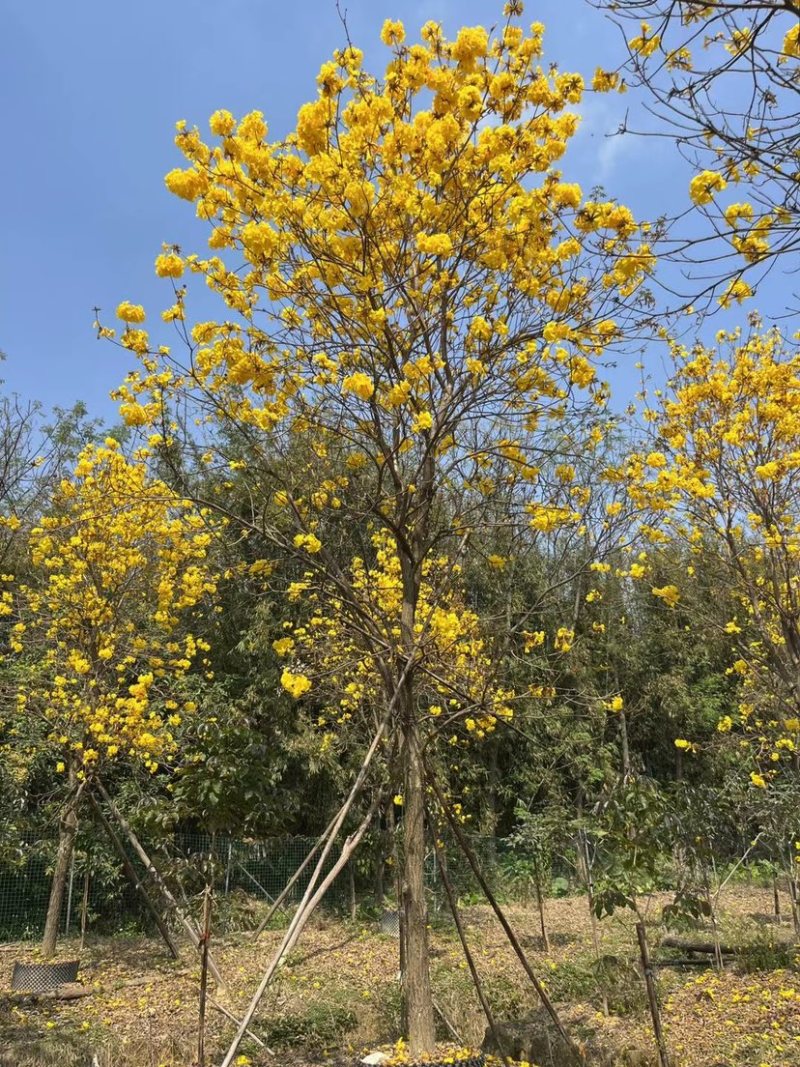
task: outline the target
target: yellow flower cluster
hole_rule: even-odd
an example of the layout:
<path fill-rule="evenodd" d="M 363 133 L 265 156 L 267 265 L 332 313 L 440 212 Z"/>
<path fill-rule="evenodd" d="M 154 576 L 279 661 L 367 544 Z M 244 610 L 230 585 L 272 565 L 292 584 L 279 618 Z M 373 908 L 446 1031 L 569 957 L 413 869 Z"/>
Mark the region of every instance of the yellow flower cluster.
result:
<path fill-rule="evenodd" d="M 684 539 L 692 551 L 712 548 L 727 574 L 728 590 L 738 604 L 735 617 L 720 626 L 733 645 L 729 674 L 740 681 L 742 696 L 737 715 L 725 714 L 717 727 L 722 734 L 736 733 L 740 743 L 749 747 L 759 768 L 750 780 L 761 789 L 785 766 L 790 768 L 800 740 L 796 712 L 794 648 L 800 647 L 800 358 L 778 329 L 762 331 L 756 326 L 748 336 L 720 330 L 716 347 L 670 343 L 675 372 L 658 408 L 646 411 L 659 451 L 633 454 L 617 476 L 627 480 L 632 503 L 647 516 L 646 534 L 657 540 L 666 534 Z M 675 608 L 682 593 L 672 584 L 653 588 L 652 594 Z"/>
<path fill-rule="evenodd" d="M 651 33 L 652 27 L 646 22 L 641 22 L 641 33 L 629 41 L 628 44 L 631 51 L 645 58 L 650 56 L 658 49 L 661 42 L 660 35 Z"/>
<path fill-rule="evenodd" d="M 141 309 L 125 301 L 117 312 L 128 325 L 118 342 L 138 355 L 142 365 L 116 393 L 125 422 L 137 427 L 156 423 L 169 396 L 190 389 L 212 399 L 210 406 L 259 431 L 314 429 L 319 450 L 344 419 L 360 418 L 358 435 L 373 447 L 353 447 L 346 466 L 357 469 L 386 450 L 409 461 L 424 450 L 458 464 L 458 444 L 448 428 L 453 410 L 491 413 L 501 409 L 522 428 L 507 464 L 512 480 L 536 481 L 537 437 L 548 423 L 559 423 L 581 389 L 592 394 L 584 402 L 602 407 L 608 394 L 596 380 L 595 365 L 618 332 L 617 324 L 604 313 L 635 290 L 653 269 L 654 259 L 629 209 L 612 201 L 585 200 L 579 186 L 564 181 L 556 168 L 577 128 L 583 79 L 542 65 L 542 25 L 524 31 L 511 23 L 495 38 L 481 27 L 465 27 L 449 42 L 438 23 L 426 23 L 418 43 L 409 44 L 403 24 L 389 20 L 381 36 L 393 53 L 381 79 L 367 73 L 357 47 L 340 50 L 319 70 L 317 98 L 300 107 L 295 130 L 281 143 L 270 143 L 260 111 L 236 119 L 227 111 L 215 111 L 209 126 L 221 143 L 206 143 L 199 131 L 179 122 L 176 141 L 188 165 L 166 175 L 168 189 L 192 203 L 210 226 L 210 255 L 180 255 L 168 245 L 155 262 L 160 276 L 200 275 L 226 304 L 224 319 L 194 326 L 191 375 L 166 349 L 152 346 Z M 505 433 L 488 417 L 481 445 L 468 457 L 472 483 L 485 497 L 494 491 L 496 458 Z M 533 527 L 547 532 L 563 519 L 547 500 Z M 169 320 L 186 316 L 183 291 L 164 314 Z M 244 259 L 247 270 L 229 269 L 227 252 Z"/>
<path fill-rule="evenodd" d="M 35 577 L 19 591 L 17 607 L 23 620 L 15 628 L 13 650 L 34 657 L 17 701 L 49 722 L 52 738 L 84 772 L 100 761 L 125 756 L 140 759 L 152 772 L 173 747 L 173 727 L 182 721 L 178 711 L 192 711 L 194 704 L 180 700 L 180 682 L 199 655 L 208 651 L 208 643 L 190 633 L 177 634 L 178 622 L 216 589 L 206 563 L 211 538 L 206 521 L 164 484 L 147 478 L 144 454 L 129 462 L 114 439 L 82 451 L 72 479 L 61 481 L 51 510 L 30 533 L 30 555 Z"/>
<path fill-rule="evenodd" d="M 380 632 L 369 641 L 358 640 L 358 627 L 350 625 L 348 606 L 336 596 L 309 590 L 304 599 L 311 616 L 304 624 L 285 623 L 286 635 L 272 643 L 278 654 L 292 657 L 292 664 L 283 671 L 280 684 L 294 697 L 301 697 L 311 689 L 312 682 L 304 672 L 306 663 L 315 665 L 321 699 L 328 702 L 318 725 L 328 728 L 333 722 L 341 727 L 364 714 L 371 715 L 375 706 L 387 698 L 385 669 L 402 651 L 401 617 L 403 602 L 401 566 L 393 540 L 386 532 L 373 534 L 374 559 L 353 559 L 348 579 L 360 602 L 363 616 L 369 615 L 372 626 Z M 511 719 L 514 693 L 489 683 L 492 659 L 476 613 L 466 608 L 458 593 L 458 571 L 444 557 L 426 563 L 415 623 L 416 656 L 431 679 L 418 689 L 422 721 L 446 716 L 451 725 L 461 720 L 468 732 L 480 738 L 493 731 L 499 719 Z M 386 650 L 383 660 L 375 651 L 375 641 Z M 539 635 L 531 635 L 535 645 Z"/>
<path fill-rule="evenodd" d="M 716 192 L 724 190 L 727 184 L 723 176 L 716 172 L 705 170 L 692 178 L 689 187 L 690 196 L 693 202 L 699 206 L 711 203 Z"/>

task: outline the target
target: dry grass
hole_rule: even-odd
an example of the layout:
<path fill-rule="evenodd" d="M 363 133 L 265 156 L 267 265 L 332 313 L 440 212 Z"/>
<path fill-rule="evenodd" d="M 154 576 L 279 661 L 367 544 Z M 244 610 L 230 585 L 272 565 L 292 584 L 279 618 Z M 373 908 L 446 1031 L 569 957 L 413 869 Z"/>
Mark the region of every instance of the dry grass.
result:
<path fill-rule="evenodd" d="M 116 937 L 88 941 L 82 956 L 81 978 L 94 994 L 78 1001 L 19 1003 L 4 995 L 0 1008 L 0 1064 L 4 1067 L 90 1067 L 94 1055 L 100 1067 L 186 1067 L 193 1062 L 196 1039 L 199 966 L 187 945 L 180 962 L 172 962 L 157 940 Z M 352 923 L 322 916 L 308 929 L 297 951 L 286 962 L 262 1006 L 253 1028 L 278 1054 L 269 1058 L 251 1040 L 241 1050 L 252 1063 L 352 1062 L 357 1049 L 395 1040 L 399 1032 L 398 943 L 369 923 Z M 680 1065 L 699 1067 L 720 1063 L 776 1067 L 800 1065 L 800 976 L 790 969 L 748 973 L 662 970 L 661 989 L 668 1040 Z M 552 944 L 550 954 L 541 951 L 536 917 L 528 907 L 512 906 L 508 911 L 533 963 L 559 1001 L 570 1005 L 567 1014 L 598 1030 L 606 1045 L 652 1047 L 639 978 L 630 965 L 635 958 L 630 916 L 622 913 L 601 924 L 602 952 L 612 963 L 600 979 L 595 966 L 585 897 L 547 902 Z M 471 907 L 464 911 L 467 930 L 493 1006 L 499 1018 L 520 1018 L 535 1007 L 535 997 L 488 907 Z M 485 1024 L 453 929 L 434 921 L 432 973 L 437 1004 L 466 1044 L 480 1044 Z M 211 994 L 238 1016 L 243 1011 L 266 961 L 280 939 L 280 931 L 267 931 L 254 947 L 245 933 L 219 938 L 212 948 L 230 989 Z M 735 886 L 724 901 L 724 936 L 751 944 L 750 963 L 765 962 L 784 951 L 789 933 L 751 917 L 770 910 L 771 892 Z M 209 1012 L 207 1045 L 212 1063 L 233 1033 L 233 1024 L 213 1009 Z M 5 945 L 0 953 L 0 983 L 7 984 L 13 959 L 35 959 L 33 945 Z M 605 1020 L 598 1011 L 601 981 L 618 1013 Z M 650 901 L 654 943 L 658 938 L 657 920 L 666 896 Z M 60 948 L 61 958 L 75 958 L 77 944 L 67 941 Z M 773 930 L 778 950 L 767 944 Z"/>

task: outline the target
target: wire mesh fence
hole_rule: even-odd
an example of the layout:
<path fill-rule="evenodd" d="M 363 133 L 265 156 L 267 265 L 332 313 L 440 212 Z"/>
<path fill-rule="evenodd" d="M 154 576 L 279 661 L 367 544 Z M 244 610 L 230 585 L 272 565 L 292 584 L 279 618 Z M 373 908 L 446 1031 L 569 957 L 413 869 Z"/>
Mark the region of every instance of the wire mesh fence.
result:
<path fill-rule="evenodd" d="M 205 886 L 211 884 L 228 929 L 254 927 L 278 898 L 316 846 L 316 838 L 286 837 L 256 840 L 181 831 L 163 842 L 146 844 L 152 862 L 179 902 L 191 913 Z M 103 843 L 83 841 L 74 851 L 61 911 L 61 931 L 67 935 L 151 932 L 152 921 L 140 888 L 125 874 L 118 859 Z M 34 939 L 42 934 L 50 892 L 57 840 L 28 837 L 0 858 L 0 941 Z M 378 916 L 397 907 L 397 841 L 377 832 L 367 841 L 362 851 L 340 872 L 325 895 L 325 907 L 354 914 L 361 910 Z M 471 846 L 492 889 L 507 898 L 528 896 L 530 890 L 529 863 L 525 855 L 500 838 L 471 837 Z M 440 868 L 444 861 L 449 879 L 460 899 L 479 899 L 481 889 L 465 857 L 452 842 L 445 842 L 440 859 L 432 845 L 428 850 L 425 873 L 433 916 L 448 912 Z M 284 899 L 288 906 L 300 900 L 317 865 L 314 858 L 300 873 Z M 141 887 L 146 888 L 150 880 L 141 860 L 133 853 L 129 858 Z M 340 854 L 335 846 L 323 864 L 323 875 L 329 871 Z"/>

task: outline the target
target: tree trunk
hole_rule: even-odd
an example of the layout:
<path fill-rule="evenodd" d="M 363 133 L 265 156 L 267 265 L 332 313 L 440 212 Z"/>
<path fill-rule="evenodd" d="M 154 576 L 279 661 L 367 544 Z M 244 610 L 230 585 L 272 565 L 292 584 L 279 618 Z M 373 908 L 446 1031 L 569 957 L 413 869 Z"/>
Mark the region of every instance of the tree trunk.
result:
<path fill-rule="evenodd" d="M 595 910 L 594 885 L 588 841 L 585 831 L 579 831 L 580 848 L 579 855 L 587 893 L 587 899 L 595 958 L 599 966 L 601 958 L 601 950 L 597 916 Z M 609 1013 L 608 998 L 604 987 L 601 994 L 601 999 L 603 1015 L 607 1017 Z"/>
<path fill-rule="evenodd" d="M 70 767 L 70 792 L 61 814 L 59 830 L 59 840 L 45 924 L 42 946 L 42 957 L 46 960 L 54 956 L 59 929 L 62 905 L 73 852 L 73 848 L 78 824 L 78 803 L 79 797 L 74 769 Z"/>
<path fill-rule="evenodd" d="M 624 710 L 619 711 L 619 721 L 621 748 L 622 768 L 623 778 L 628 779 L 631 775 L 631 766 L 629 745 L 626 715 Z"/>
<path fill-rule="evenodd" d="M 414 675 L 418 641 L 416 618 L 423 553 L 420 539 L 424 537 L 425 519 L 415 531 L 417 552 L 399 552 L 401 566 L 403 597 L 400 622 L 402 655 L 397 664 L 400 669 L 391 701 L 399 714 L 404 802 L 403 831 L 403 859 L 401 909 L 401 944 L 403 952 L 403 968 L 401 974 L 404 1014 L 410 1053 L 414 1058 L 435 1048 L 435 1022 L 431 987 L 427 908 L 424 880 L 425 834 L 425 802 L 423 766 L 418 730 Z"/>
<path fill-rule="evenodd" d="M 435 1027 L 429 968 L 429 949 L 424 878 L 425 836 L 424 823 L 424 790 L 416 724 L 412 714 L 405 717 L 403 750 L 404 765 L 403 902 L 403 933 L 405 950 L 403 988 L 410 1055 L 417 1056 L 433 1050 L 435 1043 Z"/>
<path fill-rule="evenodd" d="M 380 909 L 384 908 L 385 886 L 384 880 L 385 862 L 385 857 L 383 836 L 382 831 L 379 830 L 377 835 L 374 871 L 374 898 L 376 907 Z"/>
<path fill-rule="evenodd" d="M 197 1061 L 198 1067 L 205 1067 L 205 1047 L 206 1013 L 209 963 L 209 948 L 211 924 L 211 888 L 208 883 L 205 888 L 203 904 L 203 921 L 200 951 L 201 970 L 200 977 L 198 1024 L 198 1044 Z"/>
<path fill-rule="evenodd" d="M 648 1002 L 650 1010 L 653 1032 L 658 1052 L 660 1067 L 670 1067 L 669 1058 L 663 1032 L 656 988 L 655 977 L 650 958 L 645 924 L 640 920 L 636 925 L 637 937 L 639 943 L 643 974 L 645 980 Z"/>
<path fill-rule="evenodd" d="M 538 862 L 534 862 L 534 882 L 539 915 L 543 949 L 548 955 L 551 949 L 545 919 L 544 905 L 541 882 L 541 876 Z"/>

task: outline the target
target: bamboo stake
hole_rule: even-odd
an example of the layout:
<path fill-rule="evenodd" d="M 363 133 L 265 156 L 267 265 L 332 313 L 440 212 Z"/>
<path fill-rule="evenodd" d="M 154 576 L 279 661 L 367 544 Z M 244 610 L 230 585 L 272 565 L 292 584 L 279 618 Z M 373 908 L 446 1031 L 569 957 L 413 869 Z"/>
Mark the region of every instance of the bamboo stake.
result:
<path fill-rule="evenodd" d="M 449 905 L 475 989 L 488 1024 L 498 1052 L 506 1067 L 510 1067 L 510 1061 L 498 1034 L 495 1019 L 485 994 L 465 933 L 450 879 L 444 868 L 440 863 L 440 874 Z M 436 856 L 440 856 L 440 846 L 436 836 L 436 831 L 434 825 L 434 851 Z"/>
<path fill-rule="evenodd" d="M 271 896 L 256 878 L 242 864 L 237 861 L 236 865 L 258 889 L 262 892 L 267 899 L 274 902 L 274 900 Z"/>
<path fill-rule="evenodd" d="M 557 1030 L 560 1036 L 578 1064 L 582 1067 L 587 1063 L 582 1051 L 567 1031 L 554 1005 L 542 983 L 533 970 L 513 930 L 484 877 L 474 854 L 459 826 L 448 807 L 437 782 L 426 767 L 426 779 L 431 787 L 456 839 L 476 878 L 487 900 L 499 921 L 512 948 L 520 961 L 542 1004 Z"/>
<path fill-rule="evenodd" d="M 260 922 L 251 937 L 251 942 L 257 940 L 292 889 L 321 846 L 324 840 L 326 840 L 335 820 L 334 816 L 324 831 L 290 879 L 282 891 L 274 901 L 266 915 Z"/>
<path fill-rule="evenodd" d="M 292 876 L 282 891 L 275 900 L 265 917 L 261 921 L 251 937 L 251 941 L 255 941 L 264 930 L 302 874 L 318 851 L 329 838 L 331 832 L 339 817 L 339 812 L 331 819 L 322 833 L 303 861 Z"/>
<path fill-rule="evenodd" d="M 581 854 L 587 892 L 587 899 L 596 965 L 600 966 L 601 954 L 597 915 L 595 911 L 595 900 L 593 876 L 587 836 L 585 830 L 579 830 L 579 837 Z M 601 994 L 602 1010 L 605 1017 L 609 1017 L 609 1008 L 607 995 L 604 988 Z"/>
<path fill-rule="evenodd" d="M 221 1067 L 229 1067 L 237 1053 L 240 1044 L 248 1029 L 260 1002 L 278 967 L 284 958 L 294 947 L 308 920 L 316 909 L 330 886 L 349 860 L 362 838 L 372 820 L 379 798 L 377 794 L 366 815 L 357 829 L 344 843 L 339 857 L 330 871 L 321 882 L 318 889 L 310 897 L 307 893 L 297 910 L 292 922 L 277 951 L 272 958 L 240 1024 L 237 1032 L 223 1060 Z M 324 850 L 320 862 L 324 862 L 328 852 Z"/>
<path fill-rule="evenodd" d="M 284 955 L 290 950 L 333 879 L 358 843 L 369 825 L 380 797 L 379 790 L 364 820 L 356 832 L 355 838 L 348 838 L 332 873 L 325 878 L 315 894 L 314 889 L 321 876 L 323 868 L 337 834 L 364 785 L 372 761 L 382 741 L 396 707 L 399 690 L 399 686 L 390 700 L 362 762 L 361 766 L 347 798 L 332 822 L 324 845 L 306 890 L 277 952 L 270 963 L 253 997 L 221 1067 L 229 1067 L 262 997 Z M 410 660 L 404 671 L 404 675 L 410 668 Z"/>
<path fill-rule="evenodd" d="M 464 1044 L 463 1038 L 455 1028 L 452 1022 L 444 1012 L 441 1007 L 435 999 L 433 999 L 433 1005 L 434 1011 L 439 1017 L 450 1034 L 456 1042 L 460 1045 Z"/>
<path fill-rule="evenodd" d="M 535 871 L 534 880 L 538 911 L 540 922 L 541 933 L 544 951 L 549 954 L 551 949 L 545 918 L 543 895 L 541 886 L 538 861 L 534 861 Z"/>
<path fill-rule="evenodd" d="M 209 997 L 207 1002 L 209 1006 L 223 1015 L 238 1026 L 240 1021 L 234 1014 L 225 1007 Z M 268 1047 L 262 1039 L 256 1034 L 252 1030 L 248 1029 L 245 1034 L 260 1047 L 264 1049 L 268 1055 L 273 1056 L 275 1055 L 274 1051 Z"/>

